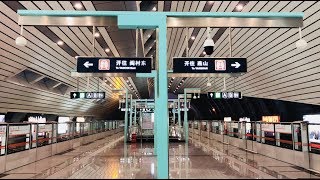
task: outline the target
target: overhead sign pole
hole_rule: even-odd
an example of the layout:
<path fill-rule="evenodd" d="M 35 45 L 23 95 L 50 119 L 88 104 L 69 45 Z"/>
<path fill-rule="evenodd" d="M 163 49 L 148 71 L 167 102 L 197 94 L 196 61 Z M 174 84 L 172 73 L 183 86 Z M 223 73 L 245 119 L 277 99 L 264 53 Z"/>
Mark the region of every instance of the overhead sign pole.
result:
<path fill-rule="evenodd" d="M 138 28 L 145 29 L 153 29 L 158 28 L 159 32 L 159 57 L 157 71 L 157 80 L 158 86 L 156 90 L 158 95 L 155 98 L 156 109 L 155 119 L 158 123 L 156 128 L 158 138 L 157 145 L 161 144 L 161 148 L 158 147 L 157 158 L 157 178 L 164 179 L 169 178 L 168 138 L 163 138 L 168 136 L 168 107 L 162 105 L 167 103 L 168 96 L 167 87 L 167 41 L 166 36 L 168 27 L 244 27 L 257 28 L 261 27 L 268 28 L 278 28 L 303 27 L 303 13 L 265 12 L 244 13 L 242 12 L 219 12 L 215 13 L 209 12 L 138 12 L 116 11 L 72 11 L 18 10 L 19 18 L 18 23 L 19 25 L 72 26 L 117 26 L 121 29 L 134 29 Z M 91 66 L 89 61 L 88 66 Z"/>

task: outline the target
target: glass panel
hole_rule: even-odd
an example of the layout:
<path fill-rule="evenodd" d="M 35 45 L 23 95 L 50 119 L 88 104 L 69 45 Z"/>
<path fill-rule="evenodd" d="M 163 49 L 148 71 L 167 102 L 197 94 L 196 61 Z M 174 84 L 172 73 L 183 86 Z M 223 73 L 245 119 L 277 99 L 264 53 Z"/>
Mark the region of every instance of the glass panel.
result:
<path fill-rule="evenodd" d="M 270 123 L 262 123 L 261 126 L 262 135 L 261 139 L 262 143 L 268 144 L 271 145 L 276 145 L 275 137 L 274 126 L 276 124 Z"/>
<path fill-rule="evenodd" d="M 75 129 L 74 134 L 74 138 L 77 138 L 81 136 L 81 123 L 79 122 L 75 122 Z"/>
<path fill-rule="evenodd" d="M 276 145 L 282 147 L 282 148 L 293 149 L 293 139 L 292 128 L 291 124 L 275 124 L 275 129 L 276 135 L 275 133 L 276 141 Z"/>
<path fill-rule="evenodd" d="M 293 124 L 293 133 L 294 145 L 294 149 L 297 150 L 302 151 L 302 147 L 301 134 L 301 128 L 300 124 Z"/>
<path fill-rule="evenodd" d="M 6 137 L 7 125 L 0 125 L 0 155 L 5 155 L 6 151 Z"/>
<path fill-rule="evenodd" d="M 31 139 L 30 141 L 31 136 L 30 131 L 31 131 L 30 127 L 31 128 L 30 124 L 10 124 L 9 126 L 9 130 L 8 147 L 7 151 L 8 150 L 7 154 L 9 154 L 30 149 L 30 145 Z"/>
<path fill-rule="evenodd" d="M 59 123 L 58 125 L 58 129 L 57 142 L 60 142 L 65 141 L 71 139 L 70 134 L 71 128 L 71 124 L 73 123 Z"/>
<path fill-rule="evenodd" d="M 38 124 L 37 137 L 37 147 L 39 147 L 51 144 L 52 142 L 52 124 L 44 124 L 40 123 L 42 124 Z"/>

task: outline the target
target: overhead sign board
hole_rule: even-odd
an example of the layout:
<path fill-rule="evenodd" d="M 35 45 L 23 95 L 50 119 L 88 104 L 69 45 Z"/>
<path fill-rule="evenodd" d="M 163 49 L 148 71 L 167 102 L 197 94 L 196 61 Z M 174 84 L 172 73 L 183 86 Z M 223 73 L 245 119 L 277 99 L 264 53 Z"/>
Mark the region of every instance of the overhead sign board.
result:
<path fill-rule="evenodd" d="M 73 99 L 105 99 L 105 92 L 70 92 L 70 98 Z"/>
<path fill-rule="evenodd" d="M 209 99 L 242 99 L 242 95 L 241 92 L 208 92 L 207 95 Z"/>
<path fill-rule="evenodd" d="M 126 57 L 82 57 L 78 56 L 77 58 L 76 56 L 77 64 L 77 72 L 84 73 L 151 73 L 151 62 L 152 58 L 138 58 L 132 57 L 134 58 Z"/>
<path fill-rule="evenodd" d="M 280 122 L 280 116 L 262 116 L 262 122 L 270 122 L 275 123 Z"/>
<path fill-rule="evenodd" d="M 247 59 L 245 58 L 239 58 L 233 57 L 229 58 L 219 57 L 213 57 L 205 58 L 207 57 L 194 58 L 190 58 L 181 57 L 177 58 L 173 58 L 173 73 L 243 73 L 247 72 Z"/>

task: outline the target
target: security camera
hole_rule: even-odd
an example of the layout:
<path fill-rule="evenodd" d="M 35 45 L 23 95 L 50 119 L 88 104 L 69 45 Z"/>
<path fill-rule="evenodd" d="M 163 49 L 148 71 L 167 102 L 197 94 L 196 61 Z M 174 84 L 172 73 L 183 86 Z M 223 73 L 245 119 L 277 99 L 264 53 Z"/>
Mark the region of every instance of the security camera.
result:
<path fill-rule="evenodd" d="M 27 41 L 24 37 L 20 36 L 18 37 L 17 37 L 15 41 L 16 43 L 16 45 L 21 46 L 26 46 L 27 42 Z"/>
<path fill-rule="evenodd" d="M 207 38 L 204 43 L 203 48 L 204 46 L 204 50 L 207 55 L 211 55 L 213 53 L 214 49 L 214 45 L 215 45 L 213 40 L 211 38 Z"/>

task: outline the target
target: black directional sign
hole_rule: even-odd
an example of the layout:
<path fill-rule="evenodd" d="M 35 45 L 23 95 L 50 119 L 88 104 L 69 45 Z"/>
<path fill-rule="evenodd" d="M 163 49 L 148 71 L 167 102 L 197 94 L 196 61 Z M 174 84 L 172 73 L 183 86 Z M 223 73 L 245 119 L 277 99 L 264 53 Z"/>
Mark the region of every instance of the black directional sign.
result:
<path fill-rule="evenodd" d="M 105 92 L 70 92 L 70 98 L 73 99 L 105 99 Z"/>
<path fill-rule="evenodd" d="M 234 58 L 236 57 L 228 58 L 222 58 L 212 57 L 206 58 L 207 57 L 203 57 L 199 58 L 173 58 L 173 73 L 242 73 L 247 72 L 247 63 L 246 58 Z"/>
<path fill-rule="evenodd" d="M 127 58 L 121 57 L 76 57 L 77 63 L 77 72 L 84 73 L 151 73 L 151 62 L 152 58 L 131 58 L 125 57 Z"/>
<path fill-rule="evenodd" d="M 242 95 L 241 92 L 208 92 L 208 94 L 207 94 L 209 99 L 242 99 Z"/>

